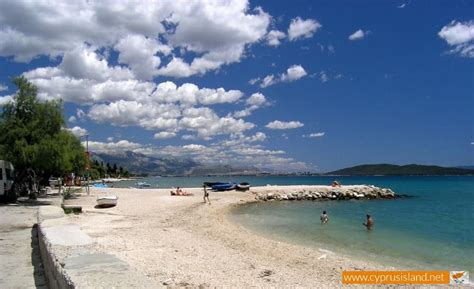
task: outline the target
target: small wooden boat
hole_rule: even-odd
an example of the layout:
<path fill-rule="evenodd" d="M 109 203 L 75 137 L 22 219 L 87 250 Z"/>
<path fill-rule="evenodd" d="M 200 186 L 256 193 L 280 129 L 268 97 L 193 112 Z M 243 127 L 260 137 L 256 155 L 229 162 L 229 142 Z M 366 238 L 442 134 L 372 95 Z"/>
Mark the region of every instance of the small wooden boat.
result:
<path fill-rule="evenodd" d="M 236 188 L 237 185 L 238 184 L 229 182 L 230 183 L 224 183 L 213 185 L 211 188 L 216 191 L 223 191 L 232 190 Z"/>
<path fill-rule="evenodd" d="M 236 189 L 239 191 L 246 191 L 250 189 L 250 184 L 246 182 L 242 182 L 242 183 L 236 185 Z"/>
<path fill-rule="evenodd" d="M 97 196 L 97 206 L 102 207 L 111 207 L 116 206 L 118 201 L 118 197 L 114 195 L 110 195 L 112 196 Z"/>

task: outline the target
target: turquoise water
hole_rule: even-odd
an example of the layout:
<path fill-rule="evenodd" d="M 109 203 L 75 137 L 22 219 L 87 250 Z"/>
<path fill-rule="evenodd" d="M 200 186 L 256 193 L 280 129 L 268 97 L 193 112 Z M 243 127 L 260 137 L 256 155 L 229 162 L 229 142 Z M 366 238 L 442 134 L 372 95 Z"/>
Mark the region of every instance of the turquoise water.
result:
<path fill-rule="evenodd" d="M 474 273 L 474 177 L 370 177 L 358 178 L 339 178 L 345 184 L 371 184 L 390 188 L 400 194 L 408 194 L 415 197 L 391 200 L 361 200 L 316 202 L 306 201 L 256 203 L 247 205 L 235 210 L 232 218 L 244 226 L 272 238 L 303 245 L 326 249 L 346 255 L 350 255 L 406 268 L 457 270 L 468 270 Z M 367 212 L 375 219 L 375 229 L 369 232 L 362 226 Z M 323 209 L 328 212 L 330 219 L 328 224 L 322 225 L 318 219 Z M 326 185 L 332 179 L 324 178 Z M 314 181 L 322 181 L 319 177 Z"/>
<path fill-rule="evenodd" d="M 355 256 L 405 268 L 459 270 L 468 270 L 474 273 L 474 176 L 440 177 L 435 176 L 419 177 L 381 177 L 337 177 L 342 184 L 371 184 L 392 189 L 399 194 L 407 194 L 415 197 L 390 200 L 358 200 L 313 202 L 309 201 L 273 202 L 250 204 L 237 209 L 231 217 L 237 222 L 268 237 L 302 245 L 327 249 L 345 255 Z M 266 185 L 331 184 L 333 177 L 267 177 L 157 177 L 140 179 L 149 183 L 154 187 L 199 187 L 205 181 L 222 181 L 249 182 L 253 185 Z M 374 230 L 369 232 L 362 226 L 366 213 L 373 215 L 375 222 Z M 325 225 L 320 224 L 319 216 L 323 210 L 327 210 L 331 221 Z M 114 185 L 124 187 L 133 186 L 136 181 L 115 183 Z"/>

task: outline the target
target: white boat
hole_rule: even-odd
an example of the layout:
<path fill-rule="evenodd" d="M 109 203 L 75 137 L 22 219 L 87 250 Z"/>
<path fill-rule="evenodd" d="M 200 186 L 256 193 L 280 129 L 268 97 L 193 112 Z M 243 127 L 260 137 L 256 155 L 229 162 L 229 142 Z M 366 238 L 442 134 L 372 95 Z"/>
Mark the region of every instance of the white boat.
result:
<path fill-rule="evenodd" d="M 250 188 L 250 184 L 246 182 L 242 182 L 244 183 L 237 184 L 237 185 L 236 189 L 240 191 L 248 191 Z"/>
<path fill-rule="evenodd" d="M 138 182 L 137 184 L 140 188 L 147 187 L 151 187 L 151 184 L 150 184 L 146 182 Z"/>
<path fill-rule="evenodd" d="M 118 197 L 114 195 L 110 195 L 112 196 L 97 196 L 97 206 L 102 207 L 111 207 L 116 206 L 118 201 Z"/>

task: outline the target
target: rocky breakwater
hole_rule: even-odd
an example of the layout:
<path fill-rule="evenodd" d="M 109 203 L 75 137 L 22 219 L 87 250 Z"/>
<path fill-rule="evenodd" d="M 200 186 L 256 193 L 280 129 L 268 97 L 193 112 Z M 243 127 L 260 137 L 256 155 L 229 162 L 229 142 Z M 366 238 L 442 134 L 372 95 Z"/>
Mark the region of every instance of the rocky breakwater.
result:
<path fill-rule="evenodd" d="M 396 198 L 397 196 L 391 189 L 378 187 L 370 185 L 359 185 L 355 186 L 343 186 L 339 187 L 323 186 L 308 186 L 289 189 L 273 189 L 270 187 L 262 191 L 256 192 L 252 192 L 256 195 L 255 198 L 260 201 L 273 201 L 296 200 L 338 200 L 361 199 L 385 199 Z"/>

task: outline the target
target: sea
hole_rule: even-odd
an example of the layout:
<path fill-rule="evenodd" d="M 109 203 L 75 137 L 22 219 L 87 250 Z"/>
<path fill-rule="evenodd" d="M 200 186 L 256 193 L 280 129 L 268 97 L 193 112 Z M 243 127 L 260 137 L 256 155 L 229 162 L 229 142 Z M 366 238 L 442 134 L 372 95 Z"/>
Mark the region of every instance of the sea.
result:
<path fill-rule="evenodd" d="M 410 196 L 405 198 L 381 200 L 300 201 L 264 202 L 247 204 L 235 209 L 230 216 L 232 220 L 264 237 L 299 245 L 313 247 L 329 254 L 333 253 L 401 268 L 427 270 L 469 271 L 474 275 L 474 176 L 372 176 L 368 177 L 337 177 L 338 181 L 344 185 L 368 184 L 392 189 L 396 193 Z M 247 182 L 254 186 L 277 185 L 329 185 L 336 178 L 325 176 L 235 176 L 228 177 L 153 177 L 139 180 L 149 182 L 152 188 L 189 187 L 199 187 L 204 182 L 226 181 Z M 373 230 L 367 231 L 363 224 L 366 214 L 372 215 L 375 223 Z M 321 224 L 319 217 L 323 210 L 327 211 L 330 221 L 326 224 Z M 114 185 L 122 187 L 134 186 L 134 181 L 124 181 Z"/>

